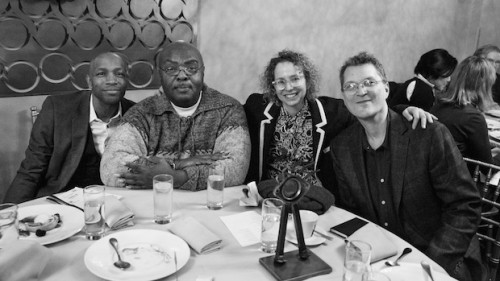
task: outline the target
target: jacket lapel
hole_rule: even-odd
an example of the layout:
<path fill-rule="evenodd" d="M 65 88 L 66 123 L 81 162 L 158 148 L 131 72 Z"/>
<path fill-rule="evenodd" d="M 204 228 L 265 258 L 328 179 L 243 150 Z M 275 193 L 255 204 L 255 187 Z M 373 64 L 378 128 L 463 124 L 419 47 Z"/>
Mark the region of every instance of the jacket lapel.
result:
<path fill-rule="evenodd" d="M 315 98 L 315 102 L 311 103 L 311 107 L 313 122 L 315 125 L 316 129 L 313 133 L 313 142 L 314 164 L 314 170 L 317 170 L 317 166 L 320 155 L 322 151 L 323 144 L 325 136 L 325 132 L 323 128 L 327 123 L 327 121 L 323 106 L 319 100 Z"/>
<path fill-rule="evenodd" d="M 402 199 L 403 185 L 406 169 L 408 153 L 407 154 L 410 139 L 406 132 L 410 129 L 407 124 L 405 124 L 403 119 L 399 115 L 390 110 L 389 115 L 391 120 L 390 123 L 391 128 L 390 132 L 391 166 L 392 164 L 391 173 L 391 178 L 394 197 L 393 198 L 396 209 L 398 211 Z"/>
<path fill-rule="evenodd" d="M 259 135 L 260 136 L 259 143 L 259 182 L 262 178 L 263 174 L 263 167 L 264 163 L 268 163 L 267 155 L 268 154 L 264 155 L 264 151 L 269 151 L 269 146 L 272 140 L 273 133 L 276 125 L 276 118 L 279 113 L 279 107 L 272 103 L 268 103 L 264 110 L 263 114 L 263 118 L 260 124 L 260 128 Z"/>
<path fill-rule="evenodd" d="M 60 182 L 65 186 L 69 182 L 70 178 L 73 174 L 79 164 L 85 148 L 89 126 L 90 92 L 86 91 L 87 92 L 83 92 L 81 98 L 77 102 L 76 109 L 75 113 L 72 118 L 71 137 L 71 147 L 69 153 L 70 160 L 67 166 L 67 170 L 64 174 L 65 179 Z"/>

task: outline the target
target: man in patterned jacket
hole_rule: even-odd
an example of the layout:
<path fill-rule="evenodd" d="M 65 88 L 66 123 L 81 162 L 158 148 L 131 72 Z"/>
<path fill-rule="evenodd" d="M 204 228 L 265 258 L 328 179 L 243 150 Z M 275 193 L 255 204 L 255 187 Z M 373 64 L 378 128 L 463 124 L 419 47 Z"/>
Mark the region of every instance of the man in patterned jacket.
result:
<path fill-rule="evenodd" d="M 157 64 L 162 86 L 159 90 L 159 94 L 148 98 L 139 103 L 125 115 L 122 121 L 108 141 L 101 163 L 101 178 L 104 184 L 110 186 L 125 186 L 131 188 L 151 188 L 154 175 L 166 173 L 174 176 L 174 187 L 187 190 L 205 190 L 209 164 L 223 165 L 226 171 L 225 178 L 226 186 L 233 186 L 243 183 L 248 168 L 250 156 L 250 141 L 245 114 L 242 106 L 238 101 L 211 88 L 204 84 L 204 66 L 202 57 L 196 46 L 183 42 L 173 42 L 160 53 Z"/>

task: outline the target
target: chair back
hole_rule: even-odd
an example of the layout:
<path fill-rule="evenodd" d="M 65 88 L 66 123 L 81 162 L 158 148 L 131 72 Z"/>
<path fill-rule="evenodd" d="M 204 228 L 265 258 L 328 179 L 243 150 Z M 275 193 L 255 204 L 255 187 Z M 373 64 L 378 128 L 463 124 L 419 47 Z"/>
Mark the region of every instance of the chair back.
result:
<path fill-rule="evenodd" d="M 475 167 L 472 177 L 481 195 L 482 207 L 480 228 L 476 234 L 481 242 L 481 249 L 487 260 L 483 261 L 487 264 L 489 271 L 489 280 L 496 280 L 500 257 L 500 231 L 498 231 L 500 224 L 500 203 L 498 203 L 500 192 L 500 166 L 495 165 L 468 158 L 463 158 L 468 165 Z"/>

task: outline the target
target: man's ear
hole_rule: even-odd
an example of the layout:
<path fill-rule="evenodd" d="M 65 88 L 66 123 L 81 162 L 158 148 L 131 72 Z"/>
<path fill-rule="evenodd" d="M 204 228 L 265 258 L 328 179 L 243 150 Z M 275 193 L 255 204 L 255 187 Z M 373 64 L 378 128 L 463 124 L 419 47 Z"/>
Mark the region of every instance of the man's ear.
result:
<path fill-rule="evenodd" d="M 92 90 L 91 83 L 91 81 L 89 75 L 86 75 L 86 79 L 87 85 L 89 90 Z"/>

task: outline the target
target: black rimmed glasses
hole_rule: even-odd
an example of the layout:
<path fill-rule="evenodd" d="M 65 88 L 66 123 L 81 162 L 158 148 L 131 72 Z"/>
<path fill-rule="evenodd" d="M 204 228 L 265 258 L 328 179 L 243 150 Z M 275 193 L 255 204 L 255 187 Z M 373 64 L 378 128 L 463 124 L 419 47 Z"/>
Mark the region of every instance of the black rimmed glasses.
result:
<path fill-rule="evenodd" d="M 199 72 L 198 71 L 204 67 L 203 65 L 199 65 L 198 62 L 192 62 L 194 63 L 190 63 L 183 65 L 168 65 L 158 68 L 170 76 L 175 76 L 179 74 L 181 70 L 188 76 L 194 75 Z"/>
<path fill-rule="evenodd" d="M 363 87 L 367 89 L 371 88 L 382 82 L 385 82 L 382 80 L 377 80 L 369 78 L 364 80 L 363 80 L 360 82 L 348 82 L 343 85 L 342 88 L 344 92 L 348 92 L 352 93 Z"/>
<path fill-rule="evenodd" d="M 302 75 L 294 75 L 296 76 L 292 76 L 289 81 L 284 79 L 279 79 L 272 82 L 272 83 L 276 89 L 276 90 L 281 91 L 285 89 L 288 83 L 293 87 L 297 87 L 301 85 L 302 79 L 305 77 Z"/>

